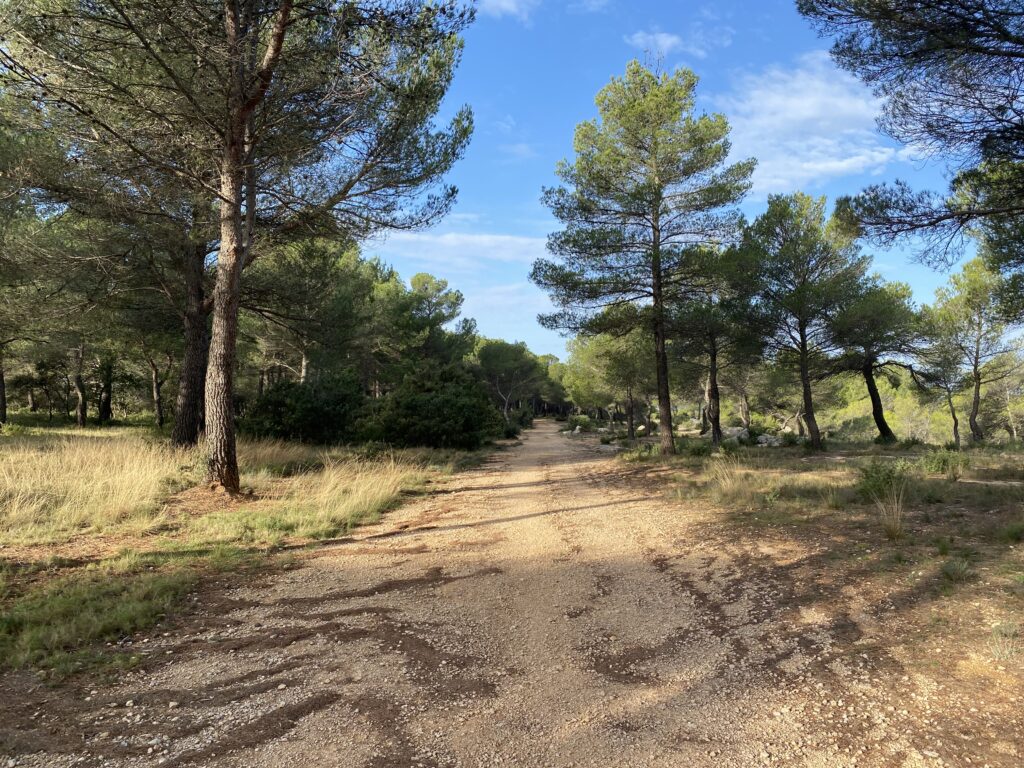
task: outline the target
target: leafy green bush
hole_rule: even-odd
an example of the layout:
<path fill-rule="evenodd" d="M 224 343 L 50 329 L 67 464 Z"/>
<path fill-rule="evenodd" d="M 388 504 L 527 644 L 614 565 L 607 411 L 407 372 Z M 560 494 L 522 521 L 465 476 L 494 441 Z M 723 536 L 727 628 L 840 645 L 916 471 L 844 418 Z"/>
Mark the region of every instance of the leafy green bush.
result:
<path fill-rule="evenodd" d="M 274 385 L 248 407 L 240 423 L 241 431 L 263 438 L 291 439 L 319 443 L 333 443 L 345 441 L 352 436 L 357 417 L 366 399 L 354 376 L 339 376 L 320 381 L 315 385 L 286 381 Z"/>
<path fill-rule="evenodd" d="M 926 472 L 934 474 L 944 474 L 951 482 L 959 479 L 970 465 L 970 458 L 959 451 L 943 450 L 936 450 L 925 454 L 920 461 L 921 468 Z"/>
<path fill-rule="evenodd" d="M 477 449 L 490 438 L 503 434 L 506 424 L 500 413 L 493 405 L 485 386 L 469 372 L 458 366 L 447 366 L 418 372 L 415 376 L 408 376 L 392 391 L 370 405 L 368 414 L 361 421 L 358 432 L 362 439 L 403 446 L 424 446 L 442 448 Z"/>
<path fill-rule="evenodd" d="M 573 431 L 578 427 L 584 432 L 590 432 L 593 428 L 593 423 L 589 416 L 583 415 L 574 415 L 569 417 L 568 422 L 568 428 Z"/>
<path fill-rule="evenodd" d="M 793 447 L 799 445 L 801 441 L 799 437 L 796 433 L 786 432 L 781 435 L 782 441 L 782 445 L 786 447 Z"/>

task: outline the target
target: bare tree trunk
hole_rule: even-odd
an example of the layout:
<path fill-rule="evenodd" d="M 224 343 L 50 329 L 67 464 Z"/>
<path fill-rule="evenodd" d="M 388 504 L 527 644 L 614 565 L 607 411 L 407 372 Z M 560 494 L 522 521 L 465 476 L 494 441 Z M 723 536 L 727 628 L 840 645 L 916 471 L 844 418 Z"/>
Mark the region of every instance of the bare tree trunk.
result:
<path fill-rule="evenodd" d="M 151 388 L 156 425 L 158 429 L 162 429 L 164 425 L 164 410 L 162 396 L 162 387 L 164 382 L 160 375 L 159 369 L 155 362 L 150 359 L 149 363 L 151 371 Z"/>
<path fill-rule="evenodd" d="M 635 440 L 635 414 L 636 408 L 631 386 L 627 388 L 627 436 L 630 441 Z"/>
<path fill-rule="evenodd" d="M 1008 423 L 1011 439 L 1015 444 L 1018 440 L 1018 435 L 1016 421 L 1011 405 L 1010 392 L 1008 385 L 1004 390 Z"/>
<path fill-rule="evenodd" d="M 76 425 L 81 428 L 86 426 L 88 405 L 86 389 L 81 373 L 76 373 L 74 377 L 74 390 L 77 396 L 76 419 Z"/>
<path fill-rule="evenodd" d="M 709 379 L 705 376 L 702 392 L 702 399 L 699 407 L 700 421 L 700 428 L 699 433 L 702 437 L 709 431 L 710 425 L 708 409 L 709 397 Z"/>
<path fill-rule="evenodd" d="M 241 275 L 244 257 L 242 210 L 242 125 L 229 126 L 227 146 L 221 170 L 220 243 L 214 297 L 213 319 L 205 393 L 206 417 L 206 442 L 209 479 L 215 480 L 230 493 L 238 493 L 240 485 L 237 461 L 233 404 L 234 376 Z"/>
<path fill-rule="evenodd" d="M 803 417 L 809 436 L 810 445 L 815 449 L 820 450 L 823 446 L 820 433 L 814 411 L 809 365 L 809 357 L 806 345 L 806 341 L 802 341 L 800 353 L 800 375 L 802 388 L 803 408 Z"/>
<path fill-rule="evenodd" d="M 0 424 L 6 424 L 8 420 L 8 408 L 3 354 L 0 351 Z"/>
<path fill-rule="evenodd" d="M 30 387 L 28 390 L 28 397 L 27 402 L 28 408 L 31 413 L 34 413 L 38 411 L 38 404 L 36 400 L 34 390 Z"/>
<path fill-rule="evenodd" d="M 110 422 L 113 416 L 112 407 L 113 367 L 113 362 L 108 360 L 101 364 L 99 369 L 101 380 L 100 394 L 98 406 L 98 419 L 100 424 L 104 424 Z"/>
<path fill-rule="evenodd" d="M 300 376 L 299 384 L 306 384 L 308 380 L 309 364 L 308 356 L 304 348 L 301 355 Z"/>
<path fill-rule="evenodd" d="M 746 429 L 749 430 L 751 426 L 751 414 L 749 400 L 745 391 L 740 396 L 740 417 L 742 426 Z"/>
<path fill-rule="evenodd" d="M 969 416 L 969 423 L 972 441 L 977 443 L 984 441 L 984 432 L 978 420 L 978 416 L 980 411 L 980 402 L 981 376 L 979 371 L 976 366 L 973 373 L 973 393 L 972 404 Z"/>
<path fill-rule="evenodd" d="M 184 347 L 174 412 L 175 418 L 171 438 L 172 444 L 184 447 L 196 445 L 203 427 L 204 399 L 204 383 L 207 365 L 209 338 L 207 331 L 207 314 L 203 282 L 205 267 L 206 246 L 193 245 L 185 255 L 184 273 L 186 292 L 186 303 L 182 318 L 184 334 Z"/>
<path fill-rule="evenodd" d="M 896 437 L 886 421 L 883 405 L 874 375 L 874 366 L 868 361 L 862 368 L 862 372 L 867 388 L 871 402 L 873 418 L 877 427 L 881 441 L 888 443 L 896 443 Z"/>
<path fill-rule="evenodd" d="M 653 335 L 654 336 L 657 391 L 659 410 L 659 433 L 660 451 L 662 455 L 671 455 L 676 453 L 672 420 L 671 401 L 666 340 L 666 324 L 664 314 L 664 302 L 660 253 L 660 243 L 661 239 L 660 226 L 656 213 L 653 229 L 652 270 Z"/>
<path fill-rule="evenodd" d="M 953 425 L 953 430 L 954 443 L 957 450 L 960 450 L 961 446 L 961 440 L 959 428 L 959 421 L 951 393 L 947 391 L 946 395 L 947 403 L 950 413 Z"/>
<path fill-rule="evenodd" d="M 720 392 L 718 382 L 717 350 L 713 346 L 709 355 L 709 369 L 707 383 L 707 409 L 711 430 L 711 440 L 713 446 L 719 446 L 723 440 L 720 416 Z"/>
<path fill-rule="evenodd" d="M 266 370 L 262 368 L 259 371 L 257 386 L 257 399 L 262 398 L 265 390 L 266 380 Z"/>

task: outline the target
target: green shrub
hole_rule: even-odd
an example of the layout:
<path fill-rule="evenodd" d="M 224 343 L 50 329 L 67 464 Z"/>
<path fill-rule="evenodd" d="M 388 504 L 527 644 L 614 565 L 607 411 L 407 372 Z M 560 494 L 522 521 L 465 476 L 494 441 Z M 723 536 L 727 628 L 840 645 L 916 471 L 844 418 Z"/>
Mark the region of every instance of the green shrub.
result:
<path fill-rule="evenodd" d="M 944 563 L 941 569 L 942 575 L 949 581 L 955 583 L 966 582 L 970 577 L 970 563 L 965 558 L 959 557 L 955 557 Z"/>
<path fill-rule="evenodd" d="M 900 449 L 907 450 L 924 445 L 924 442 L 916 436 L 911 436 L 900 441 L 899 443 Z"/>
<path fill-rule="evenodd" d="M 1010 543 L 1019 543 L 1024 542 L 1024 522 L 1016 522 L 1008 525 L 1000 531 L 999 536 L 1003 541 Z"/>
<path fill-rule="evenodd" d="M 290 439 L 318 443 L 337 443 L 350 439 L 354 431 L 356 419 L 366 399 L 354 376 L 338 376 L 319 381 L 315 385 L 286 381 L 273 386 L 247 408 L 239 426 L 243 432 L 262 438 Z"/>
<path fill-rule="evenodd" d="M 362 439 L 402 446 L 420 446 L 474 450 L 493 437 L 504 434 L 507 425 L 500 412 L 493 406 L 486 388 L 475 376 L 459 366 L 446 366 L 422 371 L 407 377 L 393 390 L 373 403 L 360 423 L 358 433 Z"/>
<path fill-rule="evenodd" d="M 786 447 L 793 447 L 799 445 L 801 441 L 800 437 L 795 433 L 790 432 L 782 433 L 782 445 Z"/>
<path fill-rule="evenodd" d="M 589 416 L 583 415 L 574 415 L 569 417 L 568 422 L 568 428 L 573 431 L 578 427 L 583 432 L 590 432 L 593 428 L 593 423 Z"/>
<path fill-rule="evenodd" d="M 889 461 L 876 459 L 860 468 L 861 479 L 857 487 L 858 492 L 864 500 L 874 503 L 878 509 L 884 530 L 888 538 L 895 540 L 901 538 L 904 532 L 904 506 L 906 490 L 915 468 L 913 463 L 904 459 Z"/>
<path fill-rule="evenodd" d="M 946 450 L 931 451 L 920 458 L 920 466 L 926 472 L 933 474 L 944 474 L 951 482 L 959 479 L 970 465 L 969 457 L 958 451 Z"/>

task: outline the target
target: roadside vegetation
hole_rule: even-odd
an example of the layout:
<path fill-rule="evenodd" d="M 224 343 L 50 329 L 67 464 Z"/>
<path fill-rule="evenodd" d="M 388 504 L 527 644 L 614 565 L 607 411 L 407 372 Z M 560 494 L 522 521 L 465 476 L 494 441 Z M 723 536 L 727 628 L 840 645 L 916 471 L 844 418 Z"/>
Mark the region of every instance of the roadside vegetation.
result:
<path fill-rule="evenodd" d="M 85 669 L 134 664 L 141 658 L 131 648 L 132 635 L 181 612 L 189 596 L 216 575 L 235 580 L 255 571 L 283 567 L 297 550 L 348 534 L 355 526 L 374 522 L 408 495 L 417 493 L 448 475 L 482 460 L 486 450 L 392 449 L 385 446 L 328 447 L 279 440 L 244 439 L 238 444 L 243 494 L 233 498 L 203 485 L 202 461 L 196 450 L 174 448 L 147 429 L 135 427 L 56 431 L 22 426 L 0 435 L 0 658 L 6 668 L 33 667 L 59 677 Z"/>

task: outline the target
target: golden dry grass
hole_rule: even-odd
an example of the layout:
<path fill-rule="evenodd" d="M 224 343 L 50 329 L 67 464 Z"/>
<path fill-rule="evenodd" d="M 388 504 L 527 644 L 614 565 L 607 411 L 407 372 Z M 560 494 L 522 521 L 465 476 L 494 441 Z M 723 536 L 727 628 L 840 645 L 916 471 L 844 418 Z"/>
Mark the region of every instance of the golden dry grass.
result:
<path fill-rule="evenodd" d="M 111 439 L 82 436 L 61 436 L 54 439 L 31 437 L 5 439 L 0 454 L 0 542 L 7 544 L 27 544 L 63 541 L 79 534 L 117 531 L 141 533 L 160 525 L 162 500 L 170 493 L 184 485 L 194 472 L 195 454 L 136 437 Z"/>

